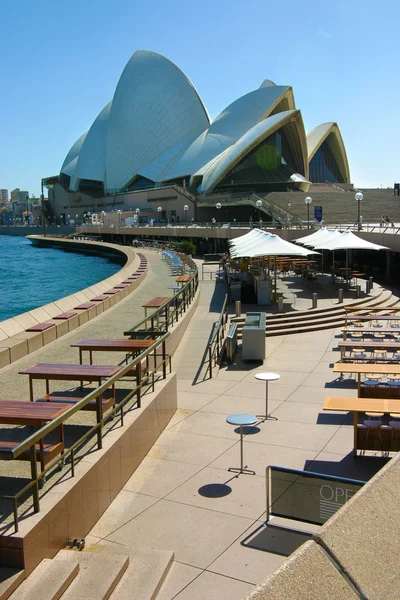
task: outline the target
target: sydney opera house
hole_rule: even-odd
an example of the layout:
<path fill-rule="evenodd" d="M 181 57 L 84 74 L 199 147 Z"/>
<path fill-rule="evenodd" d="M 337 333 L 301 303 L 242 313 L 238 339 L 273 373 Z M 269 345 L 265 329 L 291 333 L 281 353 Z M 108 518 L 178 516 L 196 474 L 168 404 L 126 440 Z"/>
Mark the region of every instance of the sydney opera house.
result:
<path fill-rule="evenodd" d="M 311 183 L 350 184 L 350 174 L 344 143 L 337 123 L 331 122 L 318 125 L 306 135 L 301 112 L 296 106 L 292 87 L 264 80 L 259 87 L 231 103 L 212 121 L 194 85 L 180 69 L 166 58 L 153 52 L 140 50 L 135 52 L 127 64 L 120 78 L 113 97 L 96 118 L 88 131 L 82 134 L 67 153 L 58 176 L 47 178 L 44 183 L 52 189 L 49 195 L 55 212 L 80 210 L 89 210 L 92 199 L 105 208 L 117 205 L 115 197 L 125 196 L 121 204 L 133 204 L 126 195 L 145 190 L 164 190 L 170 186 L 180 186 L 199 201 L 207 196 L 253 192 L 263 196 L 272 192 L 307 191 Z"/>

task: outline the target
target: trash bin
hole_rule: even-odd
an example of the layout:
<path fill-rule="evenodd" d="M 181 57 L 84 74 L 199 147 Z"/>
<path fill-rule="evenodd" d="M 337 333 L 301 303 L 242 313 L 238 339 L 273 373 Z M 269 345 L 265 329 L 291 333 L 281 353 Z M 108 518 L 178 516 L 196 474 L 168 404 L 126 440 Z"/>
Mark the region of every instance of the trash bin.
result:
<path fill-rule="evenodd" d="M 234 302 L 242 300 L 241 299 L 241 283 L 239 282 L 235 282 L 230 285 L 231 296 L 231 300 Z"/>
<path fill-rule="evenodd" d="M 265 337 L 266 321 L 266 312 L 247 312 L 245 323 L 242 332 L 242 356 L 243 360 L 265 360 L 265 351 L 266 341 Z"/>

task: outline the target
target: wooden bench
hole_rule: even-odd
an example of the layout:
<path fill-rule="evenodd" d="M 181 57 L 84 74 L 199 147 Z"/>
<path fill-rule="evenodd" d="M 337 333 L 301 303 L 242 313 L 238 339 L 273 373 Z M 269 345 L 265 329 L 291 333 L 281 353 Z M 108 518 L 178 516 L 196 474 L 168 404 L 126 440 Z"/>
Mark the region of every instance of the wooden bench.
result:
<path fill-rule="evenodd" d="M 67 404 L 76 404 L 81 401 L 84 396 L 80 397 L 78 396 L 74 397 L 70 396 L 59 396 L 55 394 L 45 394 L 44 396 L 36 400 L 36 402 L 45 402 Z M 102 407 L 103 413 L 112 408 L 115 404 L 115 397 L 112 396 L 108 398 L 102 398 Z M 96 411 L 97 404 L 95 400 L 89 402 L 86 406 L 81 409 L 84 411 Z"/>
<path fill-rule="evenodd" d="M 63 320 L 67 320 L 75 316 L 79 313 L 75 312 L 71 311 L 72 312 L 68 312 L 60 313 L 60 314 L 53 317 L 53 319 L 57 320 L 58 319 Z"/>
<path fill-rule="evenodd" d="M 108 298 L 108 296 L 104 294 L 102 295 L 100 295 L 96 296 L 90 300 L 98 302 L 107 300 Z"/>
<path fill-rule="evenodd" d="M 87 303 L 83 303 L 73 308 L 76 310 L 87 310 L 97 305 L 93 302 L 85 302 Z"/>
<path fill-rule="evenodd" d="M 46 465 L 56 456 L 64 451 L 64 442 L 61 441 L 53 444 L 49 443 L 37 444 L 35 446 L 37 460 L 41 463 L 42 472 Z M 0 451 L 8 451 L 12 450 L 20 444 L 20 442 L 10 441 L 0 441 Z M 31 461 L 30 453 L 30 449 L 26 449 L 17 459 L 18 460 Z"/>
<path fill-rule="evenodd" d="M 32 326 L 27 329 L 26 330 L 26 331 L 31 332 L 42 332 L 50 328 L 55 326 L 55 324 L 53 323 L 45 322 L 47 323 L 43 323 Z"/>

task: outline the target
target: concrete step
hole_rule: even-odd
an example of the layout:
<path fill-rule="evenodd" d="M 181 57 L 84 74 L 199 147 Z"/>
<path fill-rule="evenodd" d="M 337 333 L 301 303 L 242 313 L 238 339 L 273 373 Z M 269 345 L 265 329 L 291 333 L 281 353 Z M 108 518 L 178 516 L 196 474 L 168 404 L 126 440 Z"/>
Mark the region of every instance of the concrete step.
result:
<path fill-rule="evenodd" d="M 129 563 L 129 556 L 126 554 L 117 554 L 109 552 L 104 552 L 100 553 L 71 550 L 61 550 L 53 561 L 72 562 L 77 561 L 79 565 L 79 573 L 66 592 L 61 596 L 62 600 L 108 600 L 128 567 Z"/>
<path fill-rule="evenodd" d="M 36 568 L 19 586 L 9 598 L 9 600 L 31 600 L 35 599 L 46 600 L 56 600 L 60 599 L 73 581 L 77 576 L 79 572 L 78 560 L 65 562 L 61 561 L 54 561 L 50 559 L 44 559 Z"/>
<path fill-rule="evenodd" d="M 156 597 L 168 573 L 174 559 L 174 553 L 171 551 L 160 551 L 152 549 L 141 549 L 134 552 L 130 550 L 130 563 L 128 568 L 120 581 L 111 595 L 110 600 L 154 600 Z"/>
<path fill-rule="evenodd" d="M 20 569 L 11 568 L 5 567 L 0 567 L 0 600 L 7 600 L 14 591 L 20 584 L 24 580 L 25 574 L 24 570 Z"/>
<path fill-rule="evenodd" d="M 299 333 L 312 332 L 329 329 L 336 328 L 340 328 L 344 326 L 344 323 L 338 323 L 337 325 L 333 325 L 328 323 L 324 323 L 318 324 L 312 323 L 314 324 L 299 324 L 298 328 L 278 329 L 273 329 L 267 332 L 266 333 L 266 337 L 282 336 L 286 335 L 290 335 Z"/>

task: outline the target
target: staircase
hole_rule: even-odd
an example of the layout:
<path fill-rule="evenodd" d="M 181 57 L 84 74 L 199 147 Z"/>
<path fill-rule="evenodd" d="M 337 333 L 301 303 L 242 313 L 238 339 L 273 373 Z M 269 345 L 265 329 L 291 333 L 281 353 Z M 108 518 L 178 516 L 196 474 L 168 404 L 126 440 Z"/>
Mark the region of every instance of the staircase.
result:
<path fill-rule="evenodd" d="M 323 217 L 325 224 L 347 224 L 356 222 L 357 216 L 357 204 L 354 191 L 339 190 L 335 185 L 321 185 L 315 190 L 309 191 L 307 195 L 312 196 L 312 205 L 310 205 L 310 220 L 313 220 L 313 206 L 323 206 Z M 388 215 L 392 222 L 400 223 L 400 197 L 393 195 L 393 189 L 362 189 L 363 199 L 361 203 L 361 213 L 364 223 L 372 222 L 379 223 L 381 216 Z M 273 192 L 265 196 L 263 200 L 270 202 L 291 213 L 294 218 L 298 217 L 303 220 L 307 220 L 307 207 L 304 200 L 306 194 L 299 192 L 290 192 L 284 193 Z M 290 200 L 290 209 L 287 205 Z"/>
<path fill-rule="evenodd" d="M 266 332 L 266 337 L 316 331 L 325 329 L 338 328 L 344 328 L 346 312 L 343 304 L 338 304 L 333 306 L 325 308 L 305 310 L 279 314 L 267 315 Z M 385 290 L 381 290 L 379 294 L 370 299 L 370 297 L 348 303 L 344 306 L 358 307 L 366 312 L 372 307 L 382 307 L 382 312 L 386 309 L 398 303 L 397 297 L 392 296 L 392 292 Z M 241 339 L 243 326 L 245 321 L 245 316 L 231 318 L 231 322 L 238 322 L 238 338 Z"/>
<path fill-rule="evenodd" d="M 117 544 L 104 544 L 100 542 L 82 551 L 74 549 L 62 550 L 52 559 L 44 559 L 28 577 L 24 580 L 24 572 L 11 569 L 0 569 L 0 600 L 144 600 L 155 600 L 174 559 L 174 552 L 149 549 L 131 550 L 125 546 Z"/>

